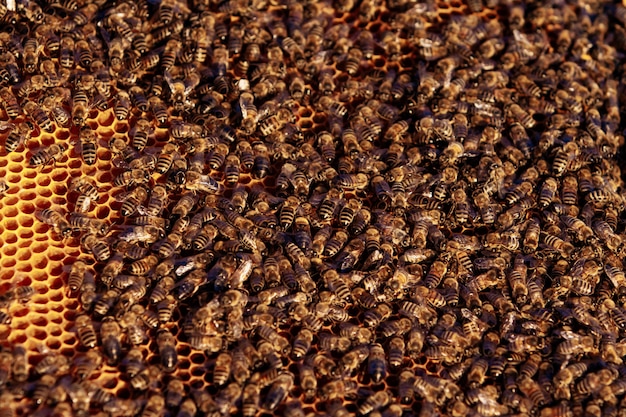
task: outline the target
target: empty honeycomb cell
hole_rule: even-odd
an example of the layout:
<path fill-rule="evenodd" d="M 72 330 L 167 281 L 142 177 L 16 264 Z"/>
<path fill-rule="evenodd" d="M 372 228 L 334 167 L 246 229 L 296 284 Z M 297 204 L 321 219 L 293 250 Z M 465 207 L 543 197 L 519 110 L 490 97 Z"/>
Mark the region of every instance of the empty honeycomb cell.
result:
<path fill-rule="evenodd" d="M 48 321 L 45 317 L 33 315 L 30 319 L 31 324 L 34 326 L 40 327 L 44 327 L 48 326 Z"/>
<path fill-rule="evenodd" d="M 39 176 L 37 179 L 37 185 L 41 187 L 47 187 L 49 186 L 51 182 L 51 178 L 48 176 Z"/>
<path fill-rule="evenodd" d="M 15 267 L 16 263 L 17 263 L 15 259 L 7 258 L 8 259 L 4 259 L 0 260 L 0 265 L 4 268 L 10 268 Z"/>
<path fill-rule="evenodd" d="M 63 334 L 63 330 L 60 326 L 56 325 L 51 325 L 47 327 L 50 335 L 55 337 L 59 337 Z"/>
<path fill-rule="evenodd" d="M 34 224 L 34 219 L 32 215 L 27 215 L 24 210 L 20 210 L 20 211 L 25 214 L 19 214 L 17 218 L 18 221 L 22 227 L 27 228 L 31 228 Z M 26 207 L 30 207 L 34 208 L 31 203 L 30 205 Z M 33 209 L 30 213 L 34 212 L 34 210 Z M 20 205 L 18 205 L 18 208 L 20 208 Z"/>
<path fill-rule="evenodd" d="M 35 170 L 24 170 L 21 174 L 23 178 L 33 179 L 37 177 L 39 173 Z M 24 181 L 25 187 L 25 188 L 30 188 L 34 187 L 35 182 L 29 181 Z M 33 184 L 29 187 L 25 185 L 30 185 L 28 184 Z"/>
<path fill-rule="evenodd" d="M 18 266 L 18 271 L 24 273 L 30 273 L 33 269 L 33 268 L 29 261 L 28 263 L 24 263 Z"/>
<path fill-rule="evenodd" d="M 21 320 L 13 319 L 12 323 L 11 324 L 11 328 L 14 330 L 26 330 L 31 328 L 31 324 L 30 319 L 26 320 Z M 13 312 L 10 316 L 15 317 Z"/>
<path fill-rule="evenodd" d="M 56 130 L 55 135 L 56 139 L 61 140 L 65 140 L 71 137 L 71 133 L 69 130 L 65 129 L 57 129 L 57 132 Z"/>
<path fill-rule="evenodd" d="M 82 162 L 79 160 L 78 160 L 75 159 L 68 162 L 68 167 L 72 169 L 78 169 L 82 166 Z"/>
<path fill-rule="evenodd" d="M 110 209 L 106 206 L 101 206 L 96 209 L 96 217 L 99 219 L 107 219 L 110 213 Z"/>
<path fill-rule="evenodd" d="M 64 295 L 62 291 L 52 291 L 51 293 L 50 291 L 49 299 L 52 301 L 56 302 L 60 302 L 64 299 Z M 59 304 L 52 306 L 52 310 L 59 312 L 63 310 L 64 309 L 63 305 Z"/>
<path fill-rule="evenodd" d="M 4 228 L 7 230 L 14 231 L 18 229 L 19 227 L 19 225 L 17 221 L 13 218 L 9 218 L 4 221 Z"/>
<path fill-rule="evenodd" d="M 56 350 L 60 349 L 62 347 L 62 343 L 57 339 L 53 337 L 47 337 L 46 340 L 46 345 L 49 349 Z"/>
<path fill-rule="evenodd" d="M 113 178 L 111 173 L 109 172 L 101 172 L 97 174 L 96 179 L 99 183 L 111 183 L 112 179 Z"/>
<path fill-rule="evenodd" d="M 66 170 L 56 169 L 51 173 L 53 181 L 60 182 L 64 182 L 66 181 L 68 176 L 68 172 Z M 57 187 L 56 185 L 55 188 Z"/>
<path fill-rule="evenodd" d="M 29 260 L 32 254 L 31 255 L 31 250 L 28 248 L 22 248 L 24 249 L 20 249 L 16 255 L 16 257 L 19 261 L 24 262 Z"/>
<path fill-rule="evenodd" d="M 6 246 L 1 249 L 2 253 L 5 257 L 10 257 L 16 254 L 17 252 L 17 247 L 12 245 L 8 246 Z"/>
<path fill-rule="evenodd" d="M 116 123 L 114 127 L 114 132 L 118 134 L 124 134 L 128 132 L 129 130 L 129 125 L 126 123 Z"/>
<path fill-rule="evenodd" d="M 24 156 L 22 153 L 18 153 L 14 152 L 10 154 L 8 159 L 12 162 L 8 165 L 18 165 L 24 162 Z"/>
<path fill-rule="evenodd" d="M 51 189 L 49 188 L 45 188 L 40 190 L 39 191 L 40 196 L 46 198 L 45 202 L 46 201 L 47 201 L 49 205 L 51 200 L 48 200 L 48 198 L 52 196 L 53 193 Z"/>
<path fill-rule="evenodd" d="M 52 282 L 49 287 L 50 289 L 57 290 L 63 288 L 63 280 L 59 277 L 60 278 L 55 278 Z"/>
<path fill-rule="evenodd" d="M 69 336 L 71 337 L 66 337 L 62 339 L 62 340 L 63 345 L 69 346 L 73 346 L 77 344 L 78 340 L 77 342 L 77 338 Z M 74 350 L 70 348 L 69 350 L 68 348 L 68 353 L 74 353 Z"/>
<path fill-rule="evenodd" d="M 26 333 L 28 337 L 32 340 L 33 339 L 40 341 L 45 341 L 48 337 L 48 335 L 46 331 L 42 329 L 36 328 L 29 326 L 27 330 L 26 328 Z"/>
<path fill-rule="evenodd" d="M 108 149 L 104 148 L 100 148 L 97 153 L 98 161 L 99 159 L 99 164 L 98 168 L 102 170 L 106 170 L 110 165 L 109 164 L 105 164 L 106 161 L 110 161 L 112 157 L 111 153 Z"/>

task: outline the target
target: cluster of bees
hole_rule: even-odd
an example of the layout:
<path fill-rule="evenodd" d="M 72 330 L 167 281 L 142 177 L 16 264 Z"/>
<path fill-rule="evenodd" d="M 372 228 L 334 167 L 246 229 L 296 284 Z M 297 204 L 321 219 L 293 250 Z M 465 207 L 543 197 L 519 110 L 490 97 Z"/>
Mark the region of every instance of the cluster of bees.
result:
<path fill-rule="evenodd" d="M 119 1 L 52 0 L 46 4 L 23 0 L 13 10 L 0 9 L 0 91 L 6 152 L 28 152 L 29 165 L 43 168 L 67 159 L 74 147 L 85 165 L 95 165 L 98 156 L 109 152 L 115 165 L 112 189 L 119 201 L 111 223 L 94 215 L 102 192 L 90 177 L 71 178 L 67 187 L 73 197 L 66 207 L 51 207 L 35 213 L 60 239 L 78 239 L 85 255 L 72 264 L 67 277 L 67 294 L 80 300 L 74 330 L 81 346 L 71 358 L 50 350 L 35 363 L 24 347 L 3 345 L 0 354 L 0 416 L 11 415 L 26 397 L 28 415 L 194 416 L 199 415 L 373 416 L 446 415 L 611 416 L 626 408 L 626 277 L 623 270 L 625 196 L 619 166 L 623 136 L 619 104 L 623 99 L 621 58 L 626 50 L 626 7 L 606 2 L 472 2 L 447 15 L 432 2 L 353 0 L 329 2 L 207 0 Z M 92 116 L 108 111 L 129 127 L 104 141 Z M 24 150 L 31 137 L 67 128 L 70 137 L 41 148 Z M 119 396 L 97 383 L 104 368 L 117 370 L 127 389 Z M 201 352 L 201 381 L 189 379 L 189 350 Z M 0 296 L 0 305 L 28 301 L 29 290 L 18 288 Z M 0 311 L 0 325 L 10 325 L 11 316 Z"/>

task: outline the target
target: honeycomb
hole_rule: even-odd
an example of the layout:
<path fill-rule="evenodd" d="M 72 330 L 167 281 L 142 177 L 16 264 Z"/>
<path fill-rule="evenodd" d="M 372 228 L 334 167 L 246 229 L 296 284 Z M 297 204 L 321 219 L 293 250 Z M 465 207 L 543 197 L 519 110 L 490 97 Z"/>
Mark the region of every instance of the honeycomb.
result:
<path fill-rule="evenodd" d="M 2 108 L 0 138 L 7 148 L 0 161 L 0 416 L 132 415 L 291 416 L 318 415 L 614 415 L 624 407 L 625 314 L 623 148 L 621 113 L 626 7 L 607 2 L 581 3 L 342 1 L 311 2 L 181 1 L 144 2 L 51 0 L 47 3 L 23 0 L 14 12 L 0 7 L 0 92 Z M 82 205 L 87 183 L 97 197 Z M 70 287 L 83 266 L 82 284 Z"/>

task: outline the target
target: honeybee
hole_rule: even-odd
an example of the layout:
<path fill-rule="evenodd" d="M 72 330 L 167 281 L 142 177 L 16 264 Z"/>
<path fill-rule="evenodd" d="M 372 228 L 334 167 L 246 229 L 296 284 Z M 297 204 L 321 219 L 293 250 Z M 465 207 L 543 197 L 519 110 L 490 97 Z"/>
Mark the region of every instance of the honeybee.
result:
<path fill-rule="evenodd" d="M 20 145 L 20 144 L 25 143 L 27 139 L 31 137 L 31 133 L 33 129 L 31 123 L 19 123 L 21 124 L 11 125 L 12 129 L 6 139 L 5 146 L 6 153 L 15 151 Z"/>
<path fill-rule="evenodd" d="M 90 109 L 89 106 L 89 99 L 86 91 L 82 90 L 76 90 L 72 97 L 72 120 L 75 126 L 82 127 L 85 123 Z"/>
<path fill-rule="evenodd" d="M 79 213 L 70 213 L 69 223 L 72 228 L 79 230 L 84 231 L 102 236 L 106 235 L 110 229 L 110 225 L 105 221 L 88 217 Z"/>
<path fill-rule="evenodd" d="M 186 173 L 185 188 L 192 191 L 201 191 L 210 194 L 217 194 L 219 195 L 223 193 L 224 187 L 214 179 L 208 175 L 204 175 L 193 171 L 189 171 Z"/>
<path fill-rule="evenodd" d="M 69 223 L 62 214 L 52 209 L 45 209 L 37 213 L 37 218 L 43 222 L 53 227 L 55 231 L 65 238 L 69 236 L 73 232 Z"/>
<path fill-rule="evenodd" d="M 135 126 L 135 130 L 133 136 L 132 142 L 132 146 L 139 151 L 142 151 L 145 147 L 147 145 L 148 137 L 152 132 L 151 123 L 146 119 L 142 117 L 137 120 Z"/>
<path fill-rule="evenodd" d="M 148 182 L 150 179 L 150 174 L 146 171 L 142 169 L 134 169 L 125 171 L 116 177 L 113 184 L 117 187 L 121 187 L 130 186 L 134 184 L 142 184 Z"/>
<path fill-rule="evenodd" d="M 135 213 L 142 204 L 147 200 L 148 196 L 148 191 L 144 186 L 138 186 L 129 192 L 118 197 L 117 198 L 118 201 L 122 201 L 122 204 L 120 208 L 120 214 L 125 217 L 130 216 Z"/>
<path fill-rule="evenodd" d="M 282 401 L 286 398 L 294 383 L 294 377 L 292 373 L 288 372 L 282 372 L 276 379 L 270 388 L 262 405 L 264 409 L 271 411 L 275 410 Z"/>
<path fill-rule="evenodd" d="M 103 352 L 109 364 L 116 364 L 121 358 L 121 342 L 120 344 L 121 329 L 118 323 L 111 317 L 105 317 L 102 321 L 100 331 Z"/>
<path fill-rule="evenodd" d="M 178 360 L 176 351 L 175 346 L 175 341 L 174 337 L 169 330 L 165 329 L 160 329 L 157 333 L 157 343 L 162 364 L 166 372 L 172 372 L 175 368 L 177 364 Z"/>
<path fill-rule="evenodd" d="M 386 377 L 387 373 L 387 366 L 385 357 L 385 353 L 383 348 L 379 343 L 375 343 L 370 345 L 369 349 L 368 366 L 367 364 L 368 373 L 374 382 L 375 383 L 379 383 Z"/>
<path fill-rule="evenodd" d="M 23 57 L 24 67 L 28 73 L 33 73 L 37 67 L 39 56 L 42 51 L 43 51 L 44 45 L 38 43 L 37 38 L 27 38 L 24 44 Z"/>
<path fill-rule="evenodd" d="M 39 127 L 47 132 L 52 132 L 54 129 L 52 122 L 48 116 L 38 105 L 28 99 L 23 106 L 24 111 L 35 121 Z"/>
<path fill-rule="evenodd" d="M 95 259 L 99 262 L 105 261 L 111 257 L 111 252 L 109 246 L 103 241 L 99 238 L 92 234 L 85 234 L 81 239 L 81 246 L 87 251 L 93 253 Z"/>
<path fill-rule="evenodd" d="M 91 320 L 87 315 L 80 315 L 75 319 L 76 330 L 78 338 L 82 345 L 88 348 L 94 348 L 97 344 L 97 338 L 95 329 Z"/>
<path fill-rule="evenodd" d="M 114 114 L 118 120 L 126 120 L 130 112 L 131 106 L 131 102 L 129 94 L 123 90 L 118 90 L 116 100 L 114 107 Z"/>
<path fill-rule="evenodd" d="M 4 87 L 0 89 L 0 101 L 8 116 L 13 119 L 20 115 L 22 112 L 21 108 L 17 100 L 10 87 Z"/>
<path fill-rule="evenodd" d="M 190 94 L 200 82 L 200 77 L 198 73 L 192 73 L 187 75 L 183 80 L 179 78 L 175 78 L 169 70 L 165 70 L 164 77 L 171 91 L 171 98 L 173 105 L 175 111 L 181 112 L 187 109 L 191 106 L 189 99 Z"/>

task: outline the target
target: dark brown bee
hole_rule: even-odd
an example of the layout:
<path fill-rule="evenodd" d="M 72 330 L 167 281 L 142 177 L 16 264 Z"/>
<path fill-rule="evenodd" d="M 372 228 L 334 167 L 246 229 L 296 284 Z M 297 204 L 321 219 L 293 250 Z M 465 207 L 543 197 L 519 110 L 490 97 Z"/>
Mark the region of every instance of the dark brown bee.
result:
<path fill-rule="evenodd" d="M 160 329 L 157 333 L 157 341 L 161 362 L 166 372 L 172 372 L 175 368 L 177 364 L 178 360 L 176 351 L 175 346 L 175 340 L 173 335 L 168 330 L 164 329 Z"/>

